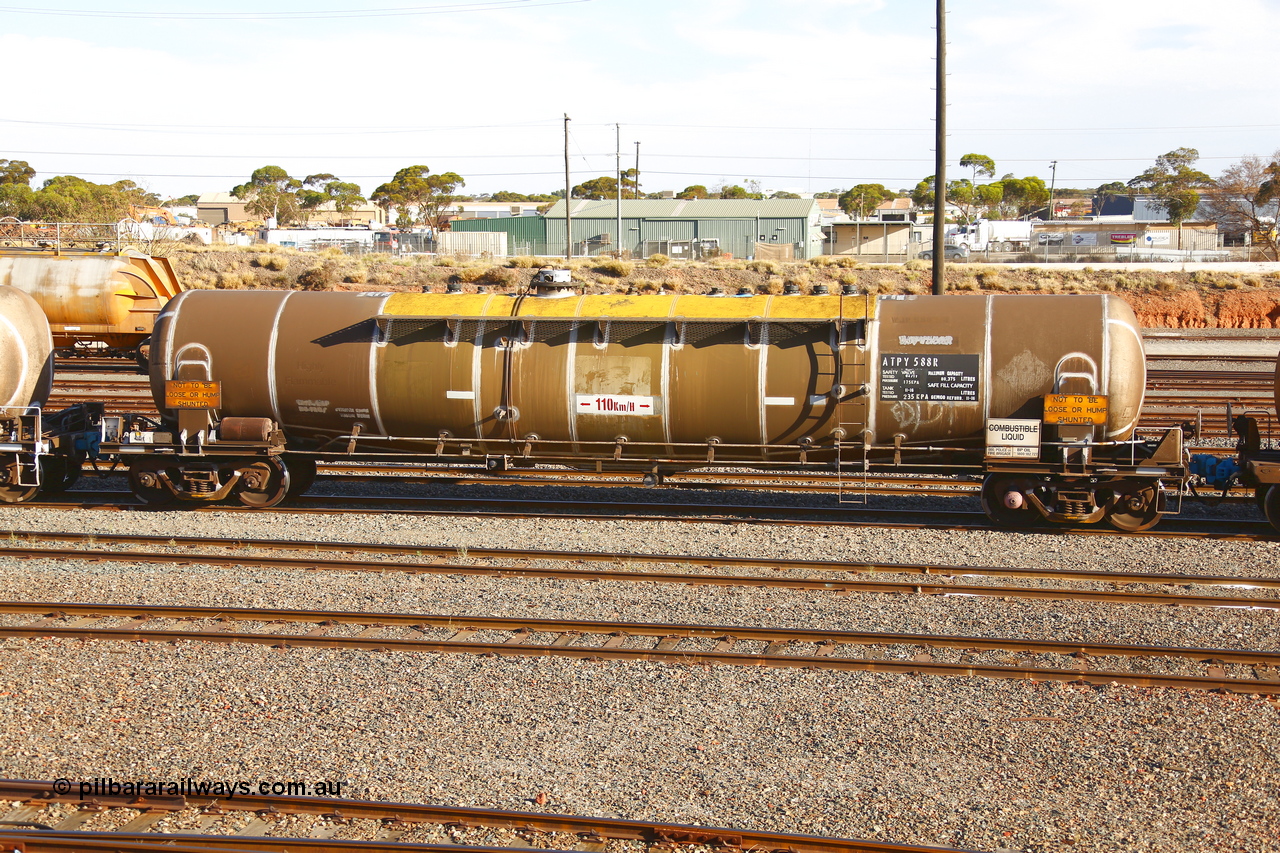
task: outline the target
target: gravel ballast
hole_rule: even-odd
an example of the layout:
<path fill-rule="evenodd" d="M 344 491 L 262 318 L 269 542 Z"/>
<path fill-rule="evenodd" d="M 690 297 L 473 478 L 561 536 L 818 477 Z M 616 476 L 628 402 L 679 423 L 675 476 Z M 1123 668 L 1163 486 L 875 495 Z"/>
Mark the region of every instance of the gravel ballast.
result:
<path fill-rule="evenodd" d="M 1280 848 L 1280 773 L 1276 702 L 1263 698 L 1165 690 L 798 670 L 229 646 L 43 640 L 0 643 L 0 773 L 18 778 L 339 778 L 359 797 L 592 814 L 990 849 L 1269 850 Z M 956 597 L 893 596 L 655 584 L 151 565 L 0 559 L 0 597 L 7 599 L 409 612 L 809 627 L 1276 650 L 1277 612 Z M 1280 543 L 1120 537 L 573 519 L 500 520 L 372 514 L 323 517 L 303 514 L 115 513 L 6 508 L 7 528 L 441 545 L 456 548 L 515 548 L 885 561 L 1280 576 Z"/>

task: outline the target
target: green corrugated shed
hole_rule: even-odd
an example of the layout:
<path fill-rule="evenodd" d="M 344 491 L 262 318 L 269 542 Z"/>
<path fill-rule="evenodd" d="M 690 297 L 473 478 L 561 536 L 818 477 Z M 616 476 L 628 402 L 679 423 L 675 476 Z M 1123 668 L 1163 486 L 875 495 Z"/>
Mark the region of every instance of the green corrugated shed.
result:
<path fill-rule="evenodd" d="M 508 251 L 510 255 L 537 254 L 542 253 L 547 240 L 546 220 L 539 216 L 466 219 L 454 220 L 450 223 L 451 230 L 470 232 L 505 232 L 508 236 Z"/>
<path fill-rule="evenodd" d="M 613 232 L 618 230 L 616 201 L 573 200 L 571 209 L 575 255 L 586 249 L 620 246 L 635 255 L 647 254 L 654 244 L 669 240 L 717 239 L 721 250 L 739 257 L 754 257 L 757 242 L 773 245 L 792 243 L 797 258 L 803 259 L 822 254 L 824 238 L 819 225 L 820 210 L 813 199 L 720 200 L 643 199 L 621 201 L 621 240 Z M 565 240 L 563 201 L 558 201 L 545 215 L 547 245 L 553 251 L 562 252 Z"/>

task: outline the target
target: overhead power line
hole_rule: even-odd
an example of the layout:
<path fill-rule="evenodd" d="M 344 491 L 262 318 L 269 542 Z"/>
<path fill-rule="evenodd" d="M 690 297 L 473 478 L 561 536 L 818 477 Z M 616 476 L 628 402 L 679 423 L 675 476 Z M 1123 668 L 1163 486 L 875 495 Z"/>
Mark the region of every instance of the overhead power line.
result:
<path fill-rule="evenodd" d="M 238 21 L 243 20 L 278 21 L 350 18 L 396 17 L 512 10 L 593 2 L 593 0 L 479 0 L 475 2 L 444 3 L 427 6 L 397 7 L 362 9 L 317 10 L 301 12 L 176 12 L 123 11 L 0 6 L 0 13 L 28 14 L 41 16 L 186 21 Z"/>

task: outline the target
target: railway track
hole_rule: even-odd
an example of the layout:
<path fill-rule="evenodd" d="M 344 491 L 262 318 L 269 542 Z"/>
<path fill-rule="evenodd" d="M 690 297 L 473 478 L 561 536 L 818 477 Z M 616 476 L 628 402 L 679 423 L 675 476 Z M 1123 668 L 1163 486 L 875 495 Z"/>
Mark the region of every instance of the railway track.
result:
<path fill-rule="evenodd" d="M 567 517 L 693 523 L 738 524 L 777 524 L 821 527 L 886 528 L 929 530 L 992 530 L 992 524 L 985 514 L 976 510 L 881 509 L 862 506 L 800 506 L 757 504 L 690 504 L 634 501 L 548 500 L 543 497 L 481 498 L 464 497 L 442 498 L 336 495 L 332 496 L 301 495 L 275 507 L 263 509 L 226 504 L 182 504 L 178 508 L 185 512 L 309 513 L 319 515 L 366 514 L 372 512 L 393 512 L 400 515 L 455 516 L 461 513 L 472 517 L 533 519 Z M 1263 519 L 1165 519 L 1159 527 L 1130 536 L 1251 541 L 1274 540 L 1277 532 Z M 126 492 L 78 490 L 64 494 L 57 500 L 35 500 L 22 505 L 29 508 L 116 511 L 172 511 L 174 507 L 142 504 Z M 1115 529 L 1096 525 L 1074 527 L 1056 526 L 1018 529 L 1024 534 L 1117 536 Z"/>
<path fill-rule="evenodd" d="M 1227 691 L 1250 694 L 1280 694 L 1280 651 L 1150 646 L 950 635 L 715 625 L 485 617 L 465 615 L 81 603 L 0 601 L 0 638 L 45 638 L 132 642 L 181 641 L 267 645 L 278 649 L 311 648 L 400 652 L 468 653 L 490 656 L 557 657 L 612 661 L 658 661 L 688 665 L 708 664 L 956 676 Z M 1114 668 L 1121 663 L 1142 661 L 1149 671 Z M 1161 670 L 1202 669 L 1204 675 Z M 14 617 L 40 617 L 31 622 L 15 623 Z M 1093 668 L 1100 657 L 1112 668 Z"/>
<path fill-rule="evenodd" d="M 56 793 L 54 781 L 0 780 L 0 802 L 13 804 L 0 818 L 27 825 L 0 829 L 7 851 L 16 843 L 24 853 L 74 853 L 78 851 L 140 851 L 229 850 L 278 851 L 292 853 L 386 853 L 390 851 L 439 850 L 510 853 L 513 848 L 609 853 L 633 853 L 691 845 L 731 852 L 780 853 L 962 853 L 951 848 L 582 816 L 319 797 L 273 796 L 252 792 L 228 798 L 200 794 L 139 796 L 102 792 L 82 801 L 78 789 Z M 199 828 L 178 833 L 166 829 L 173 824 Z M 109 832 L 78 831 L 77 827 L 111 827 Z M 305 838 L 283 834 L 298 831 L 307 833 Z"/>
<path fill-rule="evenodd" d="M 453 548 L 216 538 L 192 538 L 9 531 L 8 543 L 70 541 L 87 547 L 70 549 L 0 546 L 0 556 L 15 559 L 46 559 L 139 564 L 196 565 L 238 569 L 249 567 L 296 571 L 340 571 L 596 581 L 754 587 L 824 591 L 851 594 L 957 595 L 1031 599 L 1098 601 L 1111 603 L 1280 609 L 1280 578 L 1216 575 L 873 562 L 756 559 L 727 557 L 515 549 L 468 549 L 465 559 Z M 1271 591 L 1275 597 L 1133 591 L 1122 587 L 1131 584 L 1187 587 L 1246 588 Z M 1011 585 L 978 585 L 967 580 L 982 577 L 1109 585 L 1105 588 L 1047 588 Z M 123 551 L 102 548 L 97 545 L 140 545 L 156 547 L 223 548 L 236 553 Z M 654 565 L 676 566 L 686 569 L 750 569 L 770 574 L 725 574 L 702 571 L 654 571 L 635 567 Z M 939 578 L 938 582 L 853 580 L 856 575 L 901 575 Z M 305 552 L 307 557 L 285 557 L 245 553 L 249 550 Z M 360 558 L 336 556 L 354 551 Z"/>

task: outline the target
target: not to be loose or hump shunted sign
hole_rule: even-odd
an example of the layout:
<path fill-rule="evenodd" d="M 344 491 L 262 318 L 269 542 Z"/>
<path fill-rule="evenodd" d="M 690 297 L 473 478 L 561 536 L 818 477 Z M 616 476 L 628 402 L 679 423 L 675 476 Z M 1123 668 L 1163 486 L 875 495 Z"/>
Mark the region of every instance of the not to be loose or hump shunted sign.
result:
<path fill-rule="evenodd" d="M 1049 424 L 1070 425 L 1101 425 L 1106 423 L 1108 414 L 1108 397 L 1100 395 L 1049 394 L 1045 396 L 1044 409 L 1044 421 Z"/>
<path fill-rule="evenodd" d="M 219 381 L 180 380 L 167 380 L 165 384 L 165 407 L 171 409 L 216 409 L 221 407 L 221 386 Z"/>

